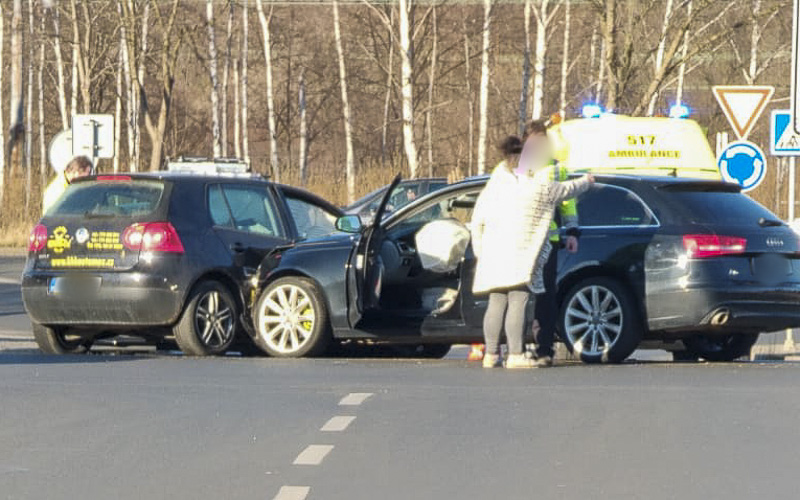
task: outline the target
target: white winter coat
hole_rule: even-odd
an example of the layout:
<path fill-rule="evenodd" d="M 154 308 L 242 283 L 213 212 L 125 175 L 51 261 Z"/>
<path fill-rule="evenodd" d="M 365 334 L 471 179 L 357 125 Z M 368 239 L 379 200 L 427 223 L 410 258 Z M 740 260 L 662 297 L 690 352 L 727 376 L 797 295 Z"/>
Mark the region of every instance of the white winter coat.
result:
<path fill-rule="evenodd" d="M 551 181 L 549 169 L 540 169 L 534 174 L 518 176 L 509 169 L 504 162 L 497 166 L 475 204 L 471 225 L 473 250 L 478 260 L 473 287 L 473 293 L 487 293 L 491 291 L 527 286 L 535 293 L 544 293 L 542 270 L 551 250 L 548 238 L 549 227 L 557 204 L 575 197 L 588 189 L 590 184 L 586 177 L 566 182 Z"/>

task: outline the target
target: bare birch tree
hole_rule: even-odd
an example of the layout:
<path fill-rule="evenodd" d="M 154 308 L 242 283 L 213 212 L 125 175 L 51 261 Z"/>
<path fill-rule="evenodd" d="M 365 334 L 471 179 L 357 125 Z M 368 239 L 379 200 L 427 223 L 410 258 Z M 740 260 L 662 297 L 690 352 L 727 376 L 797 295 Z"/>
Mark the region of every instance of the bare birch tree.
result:
<path fill-rule="evenodd" d="M 249 56 L 249 6 L 244 4 L 242 10 L 242 23 L 243 21 L 242 34 L 241 75 L 241 126 L 242 156 L 245 162 L 250 166 L 248 114 L 249 113 L 248 104 L 248 78 Z M 277 145 L 273 144 L 275 151 L 275 164 L 277 170 Z M 272 129 L 274 132 L 274 113 L 273 115 Z M 269 81 L 271 82 L 271 68 Z M 275 179 L 279 181 L 279 174 Z"/>
<path fill-rule="evenodd" d="M 237 158 L 242 158 L 240 135 L 240 127 L 242 114 L 240 100 L 240 70 L 241 62 L 237 59 L 233 64 L 234 101 L 234 153 Z"/>
<path fill-rule="evenodd" d="M 492 0 L 484 0 L 484 18 L 482 32 L 481 74 L 479 105 L 479 121 L 478 144 L 477 170 L 479 175 L 486 172 L 487 139 L 488 121 L 488 100 L 490 72 L 489 62 L 490 42 L 490 32 L 492 13 Z"/>
<path fill-rule="evenodd" d="M 664 21 L 654 63 L 654 72 L 658 72 L 663 63 L 664 53 L 666 47 L 667 35 L 672 18 L 673 4 L 673 0 L 667 0 L 665 8 Z M 655 106 L 658 98 L 658 92 L 653 94 L 653 95 L 648 106 L 647 116 L 653 116 L 655 110 Z"/>
<path fill-rule="evenodd" d="M 23 81 L 23 44 L 22 21 L 22 0 L 13 0 L 11 28 L 11 70 L 9 116 L 9 135 L 7 149 L 7 153 L 10 164 L 11 177 L 20 167 L 20 147 L 24 139 L 24 128 L 23 120 L 24 116 Z"/>
<path fill-rule="evenodd" d="M 389 124 L 389 113 L 392 93 L 394 88 L 393 81 L 394 61 L 395 43 L 389 43 L 388 66 L 386 85 L 386 91 L 384 100 L 383 117 L 381 143 L 381 157 L 382 165 L 385 165 L 387 158 L 387 140 Z M 394 20 L 394 9 L 392 6 L 389 17 L 389 28 L 391 34 L 393 30 Z"/>
<path fill-rule="evenodd" d="M 48 164 L 47 145 L 45 133 L 46 131 L 45 123 L 46 117 L 44 109 L 44 81 L 43 77 L 45 65 L 45 44 L 43 39 L 39 44 L 39 54 L 37 72 L 37 80 L 38 94 L 37 98 L 38 108 L 39 151 L 39 156 L 40 184 L 43 190 L 47 182 Z M 40 20 L 40 34 L 44 36 L 46 29 L 46 21 L 47 11 L 42 10 Z"/>
<path fill-rule="evenodd" d="M 434 166 L 433 143 L 433 106 L 435 86 L 437 57 L 438 49 L 438 26 L 436 14 L 436 7 L 434 6 L 432 10 L 432 44 L 428 83 L 428 100 L 426 112 L 426 126 L 427 148 L 428 172 L 429 177 L 433 177 Z"/>
<path fill-rule="evenodd" d="M 34 67 L 33 62 L 35 53 L 33 40 L 34 36 L 34 4 L 33 0 L 28 0 L 27 4 L 28 8 L 28 29 L 27 36 L 28 40 L 27 75 L 27 86 L 25 94 L 26 109 L 25 112 L 25 173 L 25 206 L 26 212 L 30 207 L 32 186 L 33 168 L 32 160 L 33 130 L 33 122 L 32 118 L 33 110 L 33 83 Z"/>
<path fill-rule="evenodd" d="M 418 177 L 418 165 L 417 150 L 414 135 L 413 66 L 412 42 L 410 30 L 409 13 L 411 0 L 399 0 L 399 19 L 401 66 L 401 86 L 402 108 L 403 138 L 406 157 L 409 167 L 409 174 L 412 179 Z"/>
<path fill-rule="evenodd" d="M 234 1 L 228 0 L 228 17 L 226 29 L 225 55 L 224 59 L 221 89 L 221 136 L 222 156 L 227 158 L 228 154 L 228 95 L 229 79 L 232 51 L 234 11 Z"/>
<path fill-rule="evenodd" d="M 544 104 L 544 93 L 546 61 L 548 46 L 548 31 L 557 12 L 557 6 L 552 6 L 549 0 L 536 0 L 533 6 L 533 11 L 536 22 L 536 32 L 533 71 L 532 98 L 532 109 L 531 118 L 538 119 L 542 117 Z"/>
<path fill-rule="evenodd" d="M 467 97 L 468 111 L 468 160 L 467 173 L 470 177 L 473 173 L 474 157 L 474 102 L 471 81 L 470 61 L 471 57 L 469 39 L 465 26 L 464 32 L 465 72 L 465 81 Z"/>
<path fill-rule="evenodd" d="M 276 129 L 273 87 L 273 81 L 270 28 L 269 26 L 272 14 L 271 9 L 269 19 L 265 14 L 262 0 L 257 0 L 256 3 L 262 32 L 264 49 L 266 80 L 266 84 L 268 123 L 268 132 L 270 139 L 270 162 L 272 174 L 277 182 L 280 180 L 278 157 L 277 130 Z"/>
<path fill-rule="evenodd" d="M 567 86 L 570 69 L 570 53 L 571 13 L 571 0 L 564 0 L 564 19 L 563 40 L 562 51 L 561 74 L 559 105 L 559 112 L 562 118 L 566 118 L 567 96 Z"/>
<path fill-rule="evenodd" d="M 3 124 L 3 112 L 2 108 L 3 96 L 3 76 L 5 45 L 4 31 L 5 19 L 4 5 L 0 2 L 0 145 L 5 145 L 5 130 Z M 4 196 L 6 189 L 6 154 L 0 154 L 0 211 L 4 206 Z"/>
<path fill-rule="evenodd" d="M 307 181 L 308 151 L 308 135 L 307 112 L 305 73 L 305 68 L 301 69 L 298 81 L 298 111 L 300 124 L 299 143 L 299 169 L 300 181 L 304 187 Z"/>
<path fill-rule="evenodd" d="M 57 84 L 57 92 L 59 112 L 62 122 L 62 130 L 66 130 L 70 128 L 70 117 L 67 112 L 66 89 L 63 56 L 61 46 L 61 38 L 60 13 L 58 6 L 55 5 L 45 10 L 51 13 L 53 22 L 54 36 L 52 37 L 53 49 L 56 60 Z"/>
<path fill-rule="evenodd" d="M 342 41 L 339 11 L 337 0 L 332 1 L 335 40 L 338 57 L 343 119 L 344 123 L 346 154 L 346 169 L 347 199 L 349 204 L 355 201 L 355 162 L 353 148 L 351 124 L 351 113 L 347 89 L 347 80 L 346 67 L 344 57 L 344 50 Z"/>
<path fill-rule="evenodd" d="M 531 37 L 530 22 L 532 13 L 531 8 L 531 0 L 525 0 L 523 12 L 524 40 L 523 62 L 522 75 L 522 84 L 520 93 L 518 117 L 518 134 L 521 136 L 524 132 L 527 119 L 527 111 L 529 87 L 531 76 Z"/>
<path fill-rule="evenodd" d="M 212 123 L 212 145 L 213 157 L 217 158 L 221 156 L 220 120 L 219 111 L 219 94 L 218 61 L 214 20 L 214 0 L 206 0 L 206 16 L 209 50 L 209 58 L 208 65 L 211 87 L 210 92 Z"/>
<path fill-rule="evenodd" d="M 120 145 L 121 141 L 122 113 L 123 77 L 123 68 L 124 64 L 122 47 L 124 47 L 124 39 L 121 33 L 120 47 L 118 51 L 117 62 L 115 74 L 115 89 L 114 134 L 114 155 L 112 165 L 112 169 L 115 174 L 120 171 L 120 160 L 121 152 Z"/>

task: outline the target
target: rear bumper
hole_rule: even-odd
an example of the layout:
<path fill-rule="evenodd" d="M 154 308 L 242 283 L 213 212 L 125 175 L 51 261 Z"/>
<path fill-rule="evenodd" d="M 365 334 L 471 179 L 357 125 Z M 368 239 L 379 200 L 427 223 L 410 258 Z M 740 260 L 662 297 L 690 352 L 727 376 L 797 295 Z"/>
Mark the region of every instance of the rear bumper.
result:
<path fill-rule="evenodd" d="M 107 273 L 92 273 L 101 278 L 100 291 L 85 297 L 73 297 L 48 294 L 49 283 L 52 278 L 63 276 L 63 273 L 47 272 L 29 272 L 24 274 L 21 287 L 23 301 L 27 312 L 33 321 L 43 324 L 72 325 L 138 326 L 147 325 L 170 325 L 178 320 L 182 307 L 184 287 L 162 275 L 133 272 Z"/>
<path fill-rule="evenodd" d="M 752 287 L 740 288 L 735 289 L 699 288 L 661 293 L 653 297 L 648 297 L 648 324 L 650 331 L 720 333 L 758 333 L 800 327 L 800 287 L 784 288 L 780 289 Z"/>

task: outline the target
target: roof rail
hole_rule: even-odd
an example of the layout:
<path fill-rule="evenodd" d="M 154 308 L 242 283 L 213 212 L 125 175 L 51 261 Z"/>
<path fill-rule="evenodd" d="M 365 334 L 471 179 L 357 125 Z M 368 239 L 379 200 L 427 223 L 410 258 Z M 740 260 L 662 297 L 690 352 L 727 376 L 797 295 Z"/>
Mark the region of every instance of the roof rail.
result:
<path fill-rule="evenodd" d="M 179 172 L 210 175 L 241 175 L 267 177 L 262 174 L 256 174 L 252 173 L 249 163 L 237 158 L 218 158 L 196 157 L 179 156 L 176 160 L 167 159 L 166 166 L 166 170 L 172 172 Z"/>

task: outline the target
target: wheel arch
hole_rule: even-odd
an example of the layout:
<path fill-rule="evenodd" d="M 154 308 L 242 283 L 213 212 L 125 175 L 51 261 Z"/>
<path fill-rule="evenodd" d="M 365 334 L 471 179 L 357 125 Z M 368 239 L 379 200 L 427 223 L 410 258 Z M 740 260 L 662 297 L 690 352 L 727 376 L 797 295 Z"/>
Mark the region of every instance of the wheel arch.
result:
<path fill-rule="evenodd" d="M 201 284 L 208 281 L 217 281 L 227 288 L 229 293 L 233 296 L 240 314 L 244 314 L 245 309 L 245 300 L 241 288 L 232 277 L 224 272 L 217 270 L 212 270 L 204 273 L 195 278 L 191 285 L 187 288 L 183 298 L 182 304 L 178 319 L 183 313 L 192 295 L 192 291 L 196 289 Z"/>
<path fill-rule="evenodd" d="M 328 318 L 329 328 L 331 321 L 330 317 L 331 309 L 331 305 L 324 286 L 316 279 L 308 273 L 295 268 L 286 268 L 276 270 L 268 276 L 266 280 L 260 285 L 259 289 L 254 301 L 253 306 L 266 288 L 279 279 L 294 277 L 304 279 L 311 282 L 317 289 L 320 293 L 325 307 L 328 313 Z M 250 312 L 249 319 L 255 328 L 254 316 L 256 313 L 255 306 Z"/>

